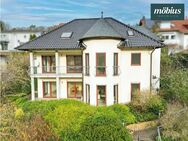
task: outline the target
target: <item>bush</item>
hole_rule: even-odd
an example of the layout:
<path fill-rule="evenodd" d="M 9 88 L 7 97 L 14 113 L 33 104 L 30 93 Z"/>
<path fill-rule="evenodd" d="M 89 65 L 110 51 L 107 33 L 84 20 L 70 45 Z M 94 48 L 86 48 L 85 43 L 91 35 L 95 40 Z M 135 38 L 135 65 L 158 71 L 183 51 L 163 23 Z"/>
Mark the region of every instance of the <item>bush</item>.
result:
<path fill-rule="evenodd" d="M 126 126 L 128 124 L 135 123 L 136 122 L 136 118 L 135 117 L 130 111 L 129 107 L 125 105 L 120 104 L 116 104 L 109 107 L 109 109 L 110 109 L 116 113 L 118 117 L 121 121 L 123 124 L 124 122 Z"/>
<path fill-rule="evenodd" d="M 171 72 L 165 76 L 161 78 L 161 96 L 162 96 L 168 101 L 178 101 L 182 103 L 188 104 L 188 74 L 188 70 L 178 69 L 180 70 L 175 70 L 172 72 Z"/>
<path fill-rule="evenodd" d="M 114 140 L 123 141 L 132 141 L 132 137 L 131 136 L 127 130 L 123 125 L 121 121 L 119 120 L 117 115 L 113 112 L 105 111 L 107 112 L 101 112 L 103 113 L 98 112 L 94 115 L 93 116 L 89 116 L 82 124 L 80 130 L 81 136 L 81 140 L 88 141 L 110 141 Z"/>
<path fill-rule="evenodd" d="M 47 124 L 40 115 L 33 115 L 32 118 L 28 118 L 23 112 L 20 108 L 16 110 L 14 109 L 16 109 L 15 105 L 14 105 L 10 103 L 6 103 L 8 104 L 1 105 L 0 110 L 1 114 L 0 115 L 0 139 L 4 141 L 9 141 L 7 140 L 14 141 L 12 140 L 25 141 L 31 141 L 38 140 L 36 141 L 52 140 L 56 140 L 56 138 L 50 130 L 49 126 Z"/>
<path fill-rule="evenodd" d="M 146 101 L 146 105 L 145 105 L 148 112 L 149 112 L 153 113 L 157 115 L 160 113 L 158 112 L 164 111 L 166 106 L 165 101 L 158 95 L 154 95 L 150 96 L 150 98 Z"/>
<path fill-rule="evenodd" d="M 174 104 L 169 104 L 166 112 L 160 119 L 160 123 L 163 129 L 162 132 L 163 137 L 169 139 L 171 139 L 173 141 L 186 141 L 188 136 L 188 121 L 187 123 L 188 115 L 188 109 L 187 107 L 183 107 L 181 104 L 177 103 L 172 103 Z"/>
<path fill-rule="evenodd" d="M 148 91 L 143 91 L 139 94 L 141 95 L 135 95 L 133 99 L 129 105 L 130 108 L 132 113 L 134 114 L 138 122 L 139 121 L 147 121 L 152 120 L 158 118 L 158 113 L 164 111 L 166 106 L 165 102 L 159 95 L 155 94 L 150 94 L 150 92 Z"/>
<path fill-rule="evenodd" d="M 95 108 L 87 105 L 78 106 L 72 105 L 61 105 L 63 106 L 58 106 L 55 110 L 50 112 L 45 116 L 45 120 L 50 124 L 51 128 L 55 133 L 57 136 L 62 135 L 64 136 L 61 136 L 64 141 L 68 140 L 67 141 L 76 139 L 78 137 L 80 126 L 88 116 L 93 115 L 95 112 Z"/>

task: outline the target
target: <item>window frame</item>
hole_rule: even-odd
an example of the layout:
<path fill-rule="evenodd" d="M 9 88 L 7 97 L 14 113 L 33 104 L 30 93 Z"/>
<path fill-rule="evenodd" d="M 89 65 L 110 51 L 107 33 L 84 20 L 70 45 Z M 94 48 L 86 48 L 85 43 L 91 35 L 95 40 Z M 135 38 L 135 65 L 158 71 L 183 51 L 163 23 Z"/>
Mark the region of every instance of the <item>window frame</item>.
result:
<path fill-rule="evenodd" d="M 106 76 L 106 53 L 96 53 L 96 76 Z M 100 54 L 104 54 L 104 66 L 100 66 L 103 67 L 105 68 L 104 74 L 99 74 L 98 69 L 98 57 Z"/>
<path fill-rule="evenodd" d="M 56 82 L 54 81 L 42 81 L 43 97 L 44 98 L 57 98 L 57 94 Z M 50 83 L 50 96 L 45 96 L 45 90 L 44 87 L 45 89 L 45 84 L 43 83 Z M 52 83 L 55 83 L 56 95 L 56 96 L 53 96 L 52 93 Z"/>
<path fill-rule="evenodd" d="M 107 92 L 106 89 L 107 91 L 106 85 L 97 85 L 96 88 L 96 94 L 97 106 L 106 106 L 107 97 L 106 96 L 107 96 Z M 98 96 L 98 87 L 101 87 L 99 86 L 105 87 L 105 97 L 104 105 L 98 105 L 98 99 L 99 101 Z"/>
<path fill-rule="evenodd" d="M 43 55 L 41 56 L 42 60 L 42 73 L 55 73 L 56 71 L 56 64 L 55 55 Z M 49 72 L 44 70 L 45 65 L 44 64 L 44 58 L 46 57 L 50 57 L 50 71 Z M 55 66 L 52 66 L 53 62 L 52 60 L 54 60 L 51 58 L 55 58 L 54 59 Z M 53 72 L 53 68 L 51 67 L 55 67 L 55 69 Z M 47 66 L 46 65 L 46 67 L 47 67 Z"/>
<path fill-rule="evenodd" d="M 82 100 L 83 96 L 83 83 L 78 81 L 79 82 L 72 81 L 68 81 L 67 84 L 67 98 L 71 98 L 78 99 Z M 68 92 L 69 90 L 68 83 L 74 83 L 74 89 L 76 87 L 76 83 L 81 83 L 82 84 L 81 89 L 82 87 L 81 93 L 81 97 L 77 97 L 76 95 L 76 91 L 75 90 L 74 97 L 70 97 Z"/>
<path fill-rule="evenodd" d="M 114 104 L 118 104 L 118 100 L 120 100 L 118 98 L 119 97 L 119 89 L 118 89 L 118 84 L 115 85 L 113 87 Z M 115 95 L 115 92 L 117 92 L 117 94 Z M 115 97 L 116 97 L 116 102 L 115 102 Z M 117 91 L 116 90 L 117 89 Z M 117 87 L 117 88 L 116 87 Z M 115 89 L 116 88 L 116 89 Z"/>
<path fill-rule="evenodd" d="M 90 104 L 90 85 L 88 84 L 85 85 L 86 87 L 85 91 L 86 89 L 86 103 Z M 89 99 L 88 100 L 88 98 L 89 98 Z"/>
<path fill-rule="evenodd" d="M 138 91 L 138 95 L 140 95 L 140 82 L 138 83 L 131 83 L 131 92 L 130 90 L 131 94 L 131 98 L 133 94 L 133 89 L 132 85 L 136 85 L 134 84 L 138 85 L 139 90 Z"/>
<path fill-rule="evenodd" d="M 131 66 L 141 66 L 141 53 L 131 53 Z M 140 60 L 138 64 L 133 64 L 133 55 L 135 54 L 139 54 L 140 55 L 139 59 L 140 57 Z"/>
<path fill-rule="evenodd" d="M 113 75 L 116 76 L 118 75 L 118 53 L 114 53 L 114 55 L 113 55 Z M 115 61 L 115 60 L 117 60 Z M 117 58 L 116 57 L 117 57 Z M 116 58 L 116 59 L 115 58 Z"/>
<path fill-rule="evenodd" d="M 82 55 L 66 55 L 66 72 L 69 73 L 82 73 L 83 62 L 82 59 Z M 81 71 L 76 71 L 76 69 L 74 68 L 74 71 L 71 71 L 67 68 L 71 66 L 69 65 L 68 64 L 68 57 L 74 57 L 74 65 L 71 67 L 75 67 L 76 67 L 75 62 L 75 57 L 79 57 L 77 56 L 81 57 L 81 65 L 78 67 L 81 67 Z"/>
<path fill-rule="evenodd" d="M 85 75 L 88 76 L 90 75 L 90 65 L 89 60 L 90 62 L 89 53 L 85 53 Z"/>

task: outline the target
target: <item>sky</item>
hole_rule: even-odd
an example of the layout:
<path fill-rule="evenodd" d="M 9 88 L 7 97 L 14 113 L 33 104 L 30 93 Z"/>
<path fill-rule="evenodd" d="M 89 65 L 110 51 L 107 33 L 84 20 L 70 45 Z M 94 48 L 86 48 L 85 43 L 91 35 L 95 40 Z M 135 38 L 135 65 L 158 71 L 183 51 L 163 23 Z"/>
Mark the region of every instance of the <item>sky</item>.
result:
<path fill-rule="evenodd" d="M 1 19 L 7 23 L 12 27 L 23 27 L 29 26 L 33 24 L 39 26 L 50 26 L 56 24 L 63 23 L 67 22 L 76 18 L 86 18 L 101 17 L 101 11 L 105 12 L 104 13 L 104 17 L 112 17 L 117 19 L 127 24 L 135 25 L 144 16 L 150 19 L 150 3 L 185 3 L 185 15 L 188 15 L 188 0 L 0 0 L 0 9 Z"/>

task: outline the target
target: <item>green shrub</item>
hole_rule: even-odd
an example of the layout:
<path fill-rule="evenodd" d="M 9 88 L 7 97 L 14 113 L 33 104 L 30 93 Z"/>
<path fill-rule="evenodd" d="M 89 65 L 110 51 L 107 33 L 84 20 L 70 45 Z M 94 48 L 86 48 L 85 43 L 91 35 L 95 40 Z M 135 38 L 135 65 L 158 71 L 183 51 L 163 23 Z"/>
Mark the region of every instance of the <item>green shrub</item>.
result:
<path fill-rule="evenodd" d="M 94 114 L 95 112 L 95 107 L 92 107 L 85 104 L 85 105 L 80 106 L 72 105 L 64 105 L 56 107 L 53 111 L 49 112 L 45 117 L 45 119 L 49 124 L 50 125 L 52 130 L 59 136 L 61 134 L 63 138 L 63 140 L 72 140 L 76 138 L 77 138 L 81 123 L 89 116 Z"/>
<path fill-rule="evenodd" d="M 158 113 L 164 111 L 166 106 L 164 105 L 166 105 L 164 100 L 163 99 L 162 100 L 160 96 L 156 95 L 152 96 L 146 101 L 146 107 L 147 111 L 155 114 L 155 115 L 160 114 Z"/>
<path fill-rule="evenodd" d="M 81 136 L 81 140 L 88 141 L 110 141 L 114 140 L 121 141 L 132 141 L 132 137 L 131 136 L 127 130 L 123 125 L 122 123 L 118 118 L 117 114 L 115 114 L 115 112 L 106 110 L 108 111 L 104 112 L 98 112 L 94 115 L 93 116 L 89 116 L 81 125 L 80 132 Z"/>
<path fill-rule="evenodd" d="M 78 106 L 78 107 L 86 105 L 86 104 L 83 103 L 79 101 L 67 99 L 62 99 L 64 100 L 56 100 L 44 101 L 46 100 L 40 101 L 28 101 L 22 104 L 21 106 L 26 113 L 27 111 L 31 114 L 34 114 L 39 113 L 43 115 L 46 115 L 47 113 L 52 111 L 57 107 L 61 105 L 68 105 L 72 106 L 70 105 Z"/>
<path fill-rule="evenodd" d="M 149 91 L 144 91 L 139 94 L 141 95 L 136 95 L 134 99 L 133 99 L 129 105 L 128 105 L 131 111 L 135 116 L 138 122 L 141 121 L 147 121 L 152 120 L 158 118 L 159 111 L 160 112 L 161 112 L 165 110 L 166 106 L 165 102 L 159 95 L 155 94 L 150 94 Z"/>
<path fill-rule="evenodd" d="M 121 121 L 123 123 L 128 124 L 135 123 L 136 122 L 136 118 L 135 117 L 130 111 L 129 107 L 125 105 L 120 104 L 116 104 L 111 106 L 108 108 L 115 112 L 118 116 L 118 117 Z"/>

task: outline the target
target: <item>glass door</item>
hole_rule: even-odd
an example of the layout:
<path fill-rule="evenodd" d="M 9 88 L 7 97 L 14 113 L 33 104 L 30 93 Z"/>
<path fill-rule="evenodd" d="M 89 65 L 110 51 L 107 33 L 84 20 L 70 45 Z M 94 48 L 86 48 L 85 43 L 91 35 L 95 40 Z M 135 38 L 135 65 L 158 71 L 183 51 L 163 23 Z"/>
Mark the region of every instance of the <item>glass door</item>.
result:
<path fill-rule="evenodd" d="M 99 106 L 106 105 L 106 86 L 97 86 L 97 105 Z"/>

